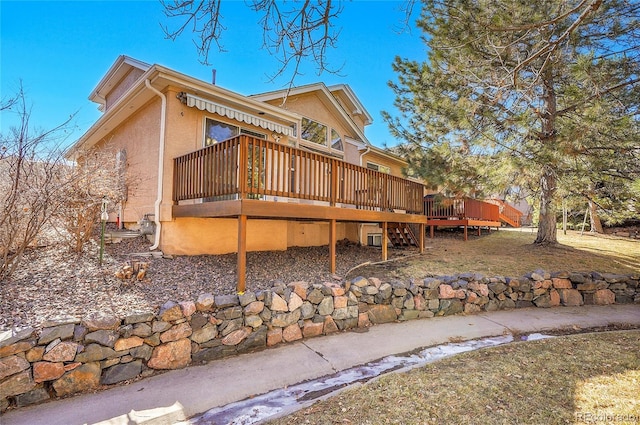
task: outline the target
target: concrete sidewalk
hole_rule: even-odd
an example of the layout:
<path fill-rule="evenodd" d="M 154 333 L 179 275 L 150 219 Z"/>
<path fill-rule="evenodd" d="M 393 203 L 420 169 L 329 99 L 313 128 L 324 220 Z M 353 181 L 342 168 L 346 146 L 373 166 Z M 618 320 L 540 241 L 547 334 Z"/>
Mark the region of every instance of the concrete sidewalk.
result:
<path fill-rule="evenodd" d="M 459 341 L 501 335 L 507 333 L 531 333 L 569 327 L 589 328 L 623 323 L 640 326 L 640 305 L 614 305 L 610 306 L 559 307 L 548 309 L 522 309 L 479 314 L 468 316 L 450 316 L 373 326 L 365 333 L 345 332 L 284 345 L 274 348 L 165 373 L 125 386 L 116 387 L 93 394 L 87 394 L 8 412 L 0 417 L 0 425 L 34 424 L 61 425 L 86 424 L 172 424 L 213 408 L 307 380 L 327 375 L 391 355 L 448 342 L 452 339 Z"/>

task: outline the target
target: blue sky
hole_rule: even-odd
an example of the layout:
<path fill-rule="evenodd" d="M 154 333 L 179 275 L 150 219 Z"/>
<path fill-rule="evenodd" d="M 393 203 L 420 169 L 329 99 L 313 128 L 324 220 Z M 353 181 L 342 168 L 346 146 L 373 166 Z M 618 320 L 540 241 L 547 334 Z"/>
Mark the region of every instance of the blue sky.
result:
<path fill-rule="evenodd" d="M 151 64 L 157 63 L 206 81 L 210 81 L 212 68 L 217 70 L 216 85 L 247 95 L 280 89 L 288 83 L 289 74 L 272 82 L 268 78 L 278 69 L 279 63 L 262 49 L 262 31 L 258 24 L 259 16 L 248 8 L 244 1 L 222 1 L 223 22 L 226 28 L 221 40 L 226 52 L 212 51 L 210 67 L 201 64 L 189 33 L 174 41 L 165 38 L 159 23 L 168 24 L 170 28 L 178 24 L 164 17 L 159 1 L 51 1 L 37 2 L 0 0 L 0 93 L 3 98 L 15 92 L 21 80 L 32 109 L 31 121 L 36 126 L 47 130 L 66 120 L 71 114 L 76 113 L 66 144 L 70 144 L 84 133 L 101 114 L 87 97 L 118 56 L 124 54 Z M 399 34 L 396 29 L 402 21 L 401 1 L 362 1 L 344 2 L 344 11 L 336 25 L 342 28 L 337 48 L 329 53 L 329 61 L 332 66 L 342 68 L 339 75 L 325 73 L 319 76 L 313 67 L 304 68 L 304 75 L 296 77 L 296 86 L 321 81 L 328 84 L 348 83 L 375 120 L 366 130 L 366 136 L 377 146 L 396 145 L 380 115 L 382 109 L 393 113 L 393 94 L 386 82 L 397 79 L 390 66 L 396 55 L 419 60 L 425 58 L 425 49 L 417 29 Z M 0 131 L 4 134 L 15 121 L 15 115 L 5 112 L 0 115 Z M 419 14 L 416 9 L 413 19 Z"/>

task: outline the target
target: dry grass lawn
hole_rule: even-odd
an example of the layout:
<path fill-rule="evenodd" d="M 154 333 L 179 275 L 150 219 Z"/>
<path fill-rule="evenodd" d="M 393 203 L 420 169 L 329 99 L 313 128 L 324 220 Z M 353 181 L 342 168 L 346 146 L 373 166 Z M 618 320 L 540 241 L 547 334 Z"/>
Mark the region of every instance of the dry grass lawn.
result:
<path fill-rule="evenodd" d="M 555 424 L 588 424 L 599 423 L 636 424 L 640 422 L 640 330 L 591 334 L 581 334 L 537 341 L 523 342 L 465 353 L 404 374 L 388 375 L 374 382 L 348 390 L 335 397 L 315 404 L 309 408 L 270 423 L 274 425 L 293 424 Z"/>
<path fill-rule="evenodd" d="M 558 232 L 559 246 L 536 246 L 532 244 L 536 235 L 529 230 L 515 231 L 502 230 L 478 237 L 473 237 L 467 242 L 463 241 L 460 234 L 436 237 L 432 239 L 426 239 L 425 255 L 411 257 L 378 265 L 360 267 L 350 272 L 347 277 L 354 277 L 360 275 L 367 277 L 374 276 L 390 279 L 421 279 L 427 276 L 454 274 L 464 272 L 477 272 L 489 276 L 520 276 L 538 269 L 549 271 L 593 271 L 613 273 L 640 273 L 640 240 L 612 236 L 584 234 L 571 230 L 566 236 Z"/>

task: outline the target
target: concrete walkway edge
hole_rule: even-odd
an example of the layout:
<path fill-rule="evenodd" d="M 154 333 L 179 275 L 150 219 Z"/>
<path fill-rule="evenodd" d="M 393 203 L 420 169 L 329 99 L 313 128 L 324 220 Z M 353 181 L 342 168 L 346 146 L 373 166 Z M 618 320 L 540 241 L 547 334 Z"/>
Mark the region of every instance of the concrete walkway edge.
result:
<path fill-rule="evenodd" d="M 617 324 L 627 324 L 640 327 L 640 305 L 613 305 L 608 306 L 559 307 L 548 309 L 533 308 L 502 311 L 465 316 L 449 316 L 372 326 L 366 333 L 346 332 L 305 340 L 268 349 L 160 374 L 131 384 L 7 412 L 0 416 L 0 425 L 37 424 L 49 425 L 98 424 L 122 425 L 133 424 L 173 424 L 210 409 L 273 390 L 330 374 L 388 356 L 453 341 L 462 341 L 506 334 L 525 334 L 563 328 L 591 328 Z"/>

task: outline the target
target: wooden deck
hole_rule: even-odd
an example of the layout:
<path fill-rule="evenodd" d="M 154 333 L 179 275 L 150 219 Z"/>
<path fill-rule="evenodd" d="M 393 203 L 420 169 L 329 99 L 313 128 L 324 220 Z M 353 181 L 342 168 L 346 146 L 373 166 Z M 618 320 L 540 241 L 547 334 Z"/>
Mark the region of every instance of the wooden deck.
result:
<path fill-rule="evenodd" d="M 430 237 L 433 238 L 435 227 L 463 227 L 464 231 L 464 241 L 468 240 L 468 227 L 476 227 L 480 236 L 482 228 L 486 228 L 490 231 L 493 228 L 499 229 L 501 224 L 499 207 L 497 205 L 469 198 L 448 198 L 434 197 L 426 196 L 424 202 L 424 209 L 430 231 Z"/>
<path fill-rule="evenodd" d="M 237 291 L 243 293 L 245 286 L 246 262 L 246 220 L 254 218 L 329 221 L 329 242 L 330 272 L 336 273 L 336 222 L 380 223 L 384 239 L 382 245 L 382 259 L 387 260 L 387 228 L 389 223 L 416 223 L 420 226 L 419 249 L 423 252 L 426 218 L 424 214 L 424 188 L 422 184 L 341 161 L 335 158 L 248 136 L 242 135 L 174 159 L 173 194 L 174 204 L 172 210 L 174 217 L 199 217 L 204 218 L 229 217 L 238 218 L 238 240 Z"/>

